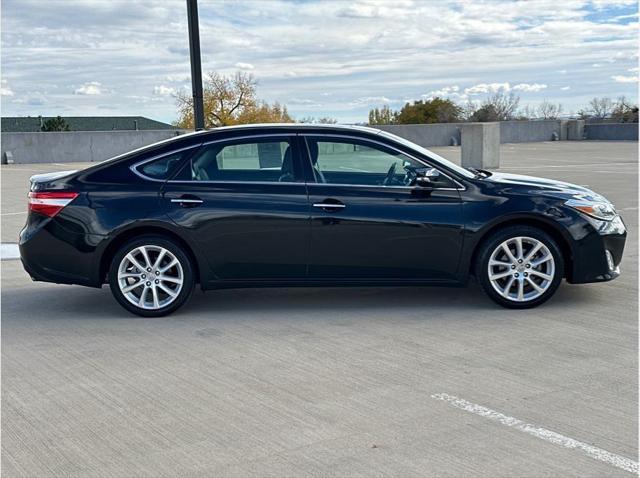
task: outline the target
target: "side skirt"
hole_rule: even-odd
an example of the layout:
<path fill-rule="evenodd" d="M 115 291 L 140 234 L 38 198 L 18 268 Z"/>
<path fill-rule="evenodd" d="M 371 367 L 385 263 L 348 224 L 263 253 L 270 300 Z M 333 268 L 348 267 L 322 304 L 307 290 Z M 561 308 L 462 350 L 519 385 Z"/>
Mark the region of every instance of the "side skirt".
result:
<path fill-rule="evenodd" d="M 393 280 L 385 279 L 367 280 L 355 279 L 351 280 L 345 279 L 299 279 L 297 280 L 265 279 L 259 280 L 236 280 L 212 281 L 201 285 L 202 290 L 242 288 L 292 287 L 387 287 L 412 286 L 464 287 L 467 284 L 463 281 L 447 280 L 407 279 L 397 279 Z"/>

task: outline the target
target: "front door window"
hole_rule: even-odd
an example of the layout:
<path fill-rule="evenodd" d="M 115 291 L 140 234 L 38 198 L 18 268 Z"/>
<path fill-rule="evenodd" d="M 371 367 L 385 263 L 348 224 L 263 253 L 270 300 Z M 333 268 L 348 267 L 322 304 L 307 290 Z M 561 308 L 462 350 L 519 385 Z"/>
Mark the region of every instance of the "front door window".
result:
<path fill-rule="evenodd" d="M 312 137 L 307 137 L 309 155 L 317 182 L 331 184 L 378 186 L 413 186 L 418 172 L 424 169 L 425 165 L 395 150 L 364 141 L 347 139 Z"/>

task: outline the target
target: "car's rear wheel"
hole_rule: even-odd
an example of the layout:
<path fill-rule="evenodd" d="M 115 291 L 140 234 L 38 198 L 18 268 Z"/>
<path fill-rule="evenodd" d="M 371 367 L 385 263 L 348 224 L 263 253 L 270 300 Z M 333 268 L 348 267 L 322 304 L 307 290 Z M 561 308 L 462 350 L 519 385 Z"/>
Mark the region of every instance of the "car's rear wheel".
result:
<path fill-rule="evenodd" d="M 564 272 L 564 262 L 560 248 L 554 239 L 544 231 L 530 226 L 513 226 L 498 231 L 485 240 L 481 246 L 475 263 L 475 275 L 484 292 L 497 303 L 505 307 L 520 309 L 538 306 L 550 298 L 560 285 Z"/>
<path fill-rule="evenodd" d="M 189 297 L 193 289 L 194 283 L 193 267 L 188 256 L 179 245 L 168 239 L 160 236 L 150 235 L 140 237 L 126 243 L 117 251 L 112 260 L 109 271 L 109 280 L 111 291 L 118 302 L 126 309 L 138 315 L 146 317 L 156 317 L 166 315 L 178 309 Z"/>

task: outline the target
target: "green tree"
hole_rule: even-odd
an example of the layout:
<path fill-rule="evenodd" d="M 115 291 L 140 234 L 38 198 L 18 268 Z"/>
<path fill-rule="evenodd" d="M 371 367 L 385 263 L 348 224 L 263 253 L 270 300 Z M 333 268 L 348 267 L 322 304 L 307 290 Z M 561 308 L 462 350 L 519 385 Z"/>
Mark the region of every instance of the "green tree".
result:
<path fill-rule="evenodd" d="M 70 131 L 70 128 L 68 124 L 61 116 L 57 116 L 57 117 L 49 119 L 43 122 L 41 127 L 41 131 L 46 132 L 53 132 Z"/>
<path fill-rule="evenodd" d="M 205 121 L 205 128 L 242 124 L 265 123 L 289 123 L 295 120 L 288 114 L 287 107 L 278 103 L 270 104 L 257 98 L 257 82 L 252 75 L 240 72 L 232 76 L 225 76 L 215 72 L 210 72 L 204 82 L 203 89 Z M 187 93 L 181 90 L 177 95 L 178 119 L 174 124 L 179 127 L 189 129 L 194 127 L 193 112 L 193 98 Z"/>
<path fill-rule="evenodd" d="M 638 105 L 633 104 L 629 102 L 625 96 L 620 96 L 616 102 L 613 107 L 613 110 L 611 114 L 612 119 L 618 122 L 625 123 L 638 123 Z"/>
<path fill-rule="evenodd" d="M 386 105 L 381 108 L 375 108 L 369 111 L 369 125 L 383 125 L 394 124 L 396 121 L 397 112 L 392 111 L 388 105 Z"/>
<path fill-rule="evenodd" d="M 417 124 L 446 123 L 457 122 L 461 120 L 462 108 L 451 100 L 437 97 L 430 100 L 424 100 L 414 101 L 413 104 L 406 103 L 404 107 L 397 113 L 396 122 L 400 124 Z"/>

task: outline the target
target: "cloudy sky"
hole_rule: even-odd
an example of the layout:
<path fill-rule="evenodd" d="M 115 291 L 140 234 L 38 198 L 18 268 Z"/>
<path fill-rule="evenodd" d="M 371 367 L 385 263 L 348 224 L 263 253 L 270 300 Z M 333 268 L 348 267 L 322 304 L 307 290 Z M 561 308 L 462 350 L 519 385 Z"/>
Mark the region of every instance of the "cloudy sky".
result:
<path fill-rule="evenodd" d="M 294 117 L 331 116 L 343 122 L 365 122 L 369 108 L 388 104 L 395 109 L 408 101 L 440 95 L 459 101 L 477 100 L 498 89 L 514 91 L 521 97 L 521 104 L 534 106 L 544 100 L 562 103 L 565 113 L 579 110 L 594 96 L 625 96 L 638 101 L 638 9 L 637 0 L 529 0 L 525 1 L 365 0 L 288 0 L 235 1 L 199 0 L 203 71 L 230 73 L 239 70 L 250 72 L 259 80 L 259 97 L 286 104 Z M 176 119 L 175 92 L 182 88 L 191 89 L 185 0 L 2 0 L 1 115 L 141 115 L 165 121 Z"/>

